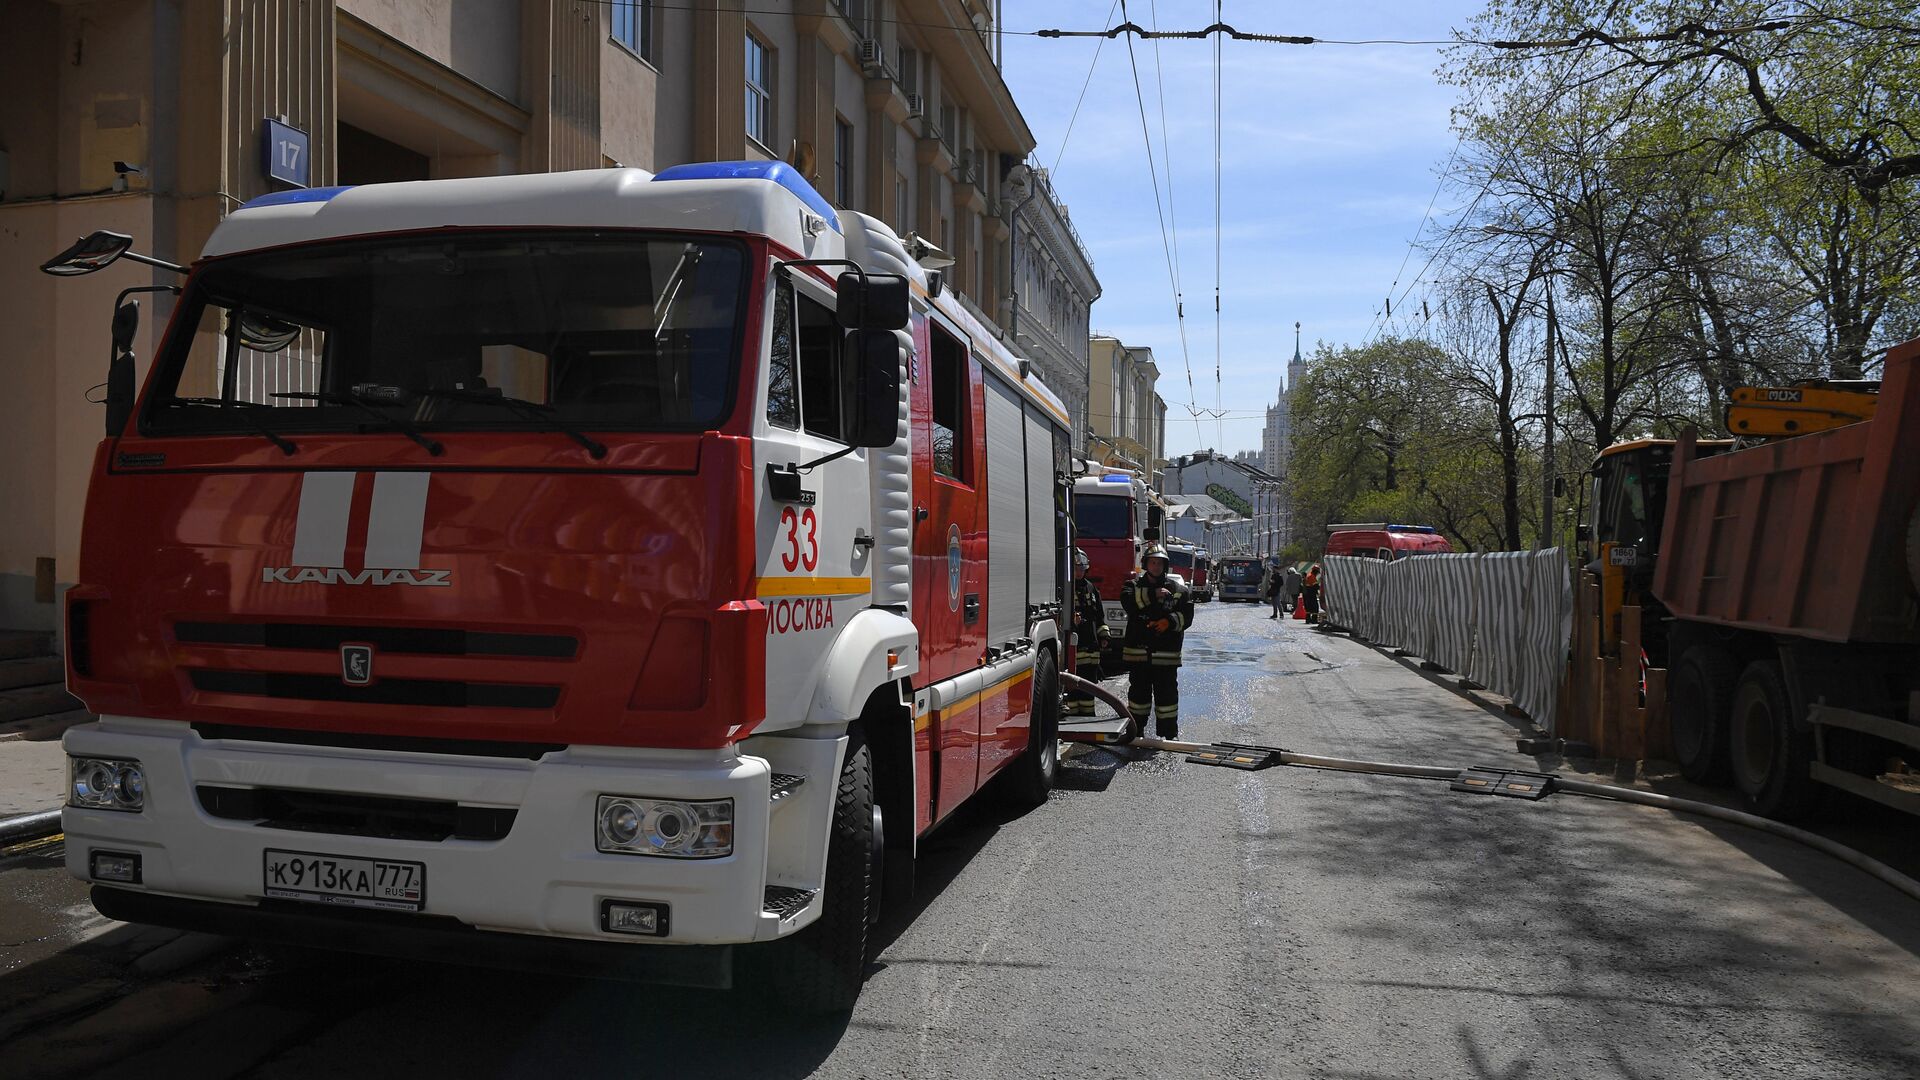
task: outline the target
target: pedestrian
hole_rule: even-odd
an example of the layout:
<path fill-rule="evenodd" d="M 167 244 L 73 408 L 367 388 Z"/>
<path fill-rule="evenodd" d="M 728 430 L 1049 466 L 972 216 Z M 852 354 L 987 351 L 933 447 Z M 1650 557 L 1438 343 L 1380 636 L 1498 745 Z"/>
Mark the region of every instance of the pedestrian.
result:
<path fill-rule="evenodd" d="M 1285 583 L 1285 574 L 1276 563 L 1269 563 L 1262 587 L 1262 594 L 1271 606 L 1270 620 L 1279 620 Z"/>
<path fill-rule="evenodd" d="M 1076 547 L 1073 551 L 1073 594 L 1072 613 L 1075 650 L 1073 672 L 1081 678 L 1096 683 L 1103 679 L 1102 654 L 1110 639 L 1111 633 L 1104 616 L 1104 607 L 1097 588 L 1086 576 L 1090 565 L 1090 557 L 1082 550 Z M 1095 714 L 1095 698 L 1085 690 L 1071 689 L 1066 694 L 1065 714 L 1076 716 L 1091 716 Z"/>
<path fill-rule="evenodd" d="M 1308 623 L 1315 623 L 1319 622 L 1322 571 L 1319 563 L 1313 563 L 1302 578 L 1301 601 L 1305 604 Z"/>
<path fill-rule="evenodd" d="M 1129 672 L 1128 700 L 1131 725 L 1135 735 L 1143 733 L 1149 710 L 1154 717 L 1156 734 L 1163 739 L 1178 738 L 1178 676 L 1184 632 L 1194 618 L 1194 602 L 1188 585 L 1170 570 L 1170 560 L 1165 549 L 1157 544 L 1149 548 L 1142 560 L 1142 570 L 1123 585 L 1121 602 L 1128 615 L 1123 641 L 1123 656 Z"/>
<path fill-rule="evenodd" d="M 1302 576 L 1298 565 L 1288 565 L 1284 570 L 1283 603 L 1287 614 L 1291 615 L 1295 607 L 1298 603 L 1302 587 Z"/>

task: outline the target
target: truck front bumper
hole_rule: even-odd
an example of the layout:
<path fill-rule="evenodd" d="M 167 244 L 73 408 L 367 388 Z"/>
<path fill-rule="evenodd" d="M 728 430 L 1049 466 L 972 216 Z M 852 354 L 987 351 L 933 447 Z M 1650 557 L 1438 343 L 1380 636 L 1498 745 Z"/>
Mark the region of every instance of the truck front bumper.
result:
<path fill-rule="evenodd" d="M 145 809 L 134 813 L 68 807 L 63 812 L 68 870 L 96 884 L 96 905 L 111 917 L 383 952 L 418 953 L 393 944 L 412 939 L 429 954 L 444 946 L 450 958 L 490 963 L 484 955 L 462 953 L 460 941 L 501 940 L 539 934 L 532 950 L 561 943 L 725 945 L 781 938 L 817 918 L 819 899 L 797 909 L 767 910 L 770 838 L 790 830 L 772 818 L 770 763 L 733 749 L 700 751 L 575 746 L 531 760 L 201 738 L 185 723 L 108 716 L 65 734 L 68 755 L 138 760 L 146 776 Z M 208 812 L 208 789 L 254 788 L 513 811 L 501 839 L 409 839 L 320 824 L 241 820 Z M 600 852 L 596 846 L 597 799 L 601 794 L 658 799 L 733 799 L 733 849 L 727 856 L 694 860 Z M 352 909 L 266 897 L 265 861 L 269 849 L 351 859 L 401 860 L 420 864 L 426 876 L 419 912 Z M 610 932 L 602 920 L 607 900 L 659 906 L 665 913 L 665 933 L 647 938 Z M 780 751 L 820 759 L 779 766 L 831 777 L 839 762 L 837 740 L 780 740 Z M 781 850 L 779 884 L 819 888 L 808 871 L 824 859 L 824 835 L 819 855 Z M 112 881 L 94 875 L 96 852 L 137 855 L 137 881 Z M 830 784 L 818 784 L 780 811 L 796 824 Z M 692 976 L 659 980 L 714 985 L 696 960 Z M 617 949 L 621 952 L 679 952 L 675 949 Z"/>

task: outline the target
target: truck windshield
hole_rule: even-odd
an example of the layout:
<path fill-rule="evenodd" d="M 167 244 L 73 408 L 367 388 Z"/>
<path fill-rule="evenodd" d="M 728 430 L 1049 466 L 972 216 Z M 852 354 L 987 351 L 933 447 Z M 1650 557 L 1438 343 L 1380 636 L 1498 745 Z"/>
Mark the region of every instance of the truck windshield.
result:
<path fill-rule="evenodd" d="M 744 252 L 735 244 L 638 234 L 486 231 L 332 242 L 218 259 L 197 274 L 156 368 L 159 372 L 143 423 L 149 434 L 253 432 L 266 422 L 274 432 L 395 430 L 382 416 L 425 430 L 582 427 L 621 430 L 705 430 L 726 417 L 734 381 L 744 291 Z M 493 397 L 518 399 L 519 408 L 499 408 Z"/>
<path fill-rule="evenodd" d="M 1240 584 L 1257 582 L 1262 575 L 1262 571 L 1257 562 L 1247 561 L 1231 561 L 1224 564 L 1223 572 L 1226 579 L 1231 582 Z"/>
<path fill-rule="evenodd" d="M 1090 539 L 1130 539 L 1133 535 L 1132 504 L 1130 499 L 1117 496 L 1091 495 L 1074 497 L 1073 516 L 1077 536 Z"/>

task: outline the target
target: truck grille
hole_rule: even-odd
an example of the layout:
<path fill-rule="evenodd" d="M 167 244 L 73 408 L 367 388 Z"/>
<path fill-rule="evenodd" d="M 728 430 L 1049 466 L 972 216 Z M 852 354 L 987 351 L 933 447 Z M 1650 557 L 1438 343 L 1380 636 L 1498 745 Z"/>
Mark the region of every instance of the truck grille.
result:
<path fill-rule="evenodd" d="M 199 691 L 300 700 L 461 708 L 553 709 L 561 692 L 559 686 L 490 683 L 408 678 L 382 679 L 368 686 L 349 686 L 333 675 L 193 669 L 189 674 L 192 686 Z"/>
<path fill-rule="evenodd" d="M 205 723 L 193 723 L 193 731 L 205 740 L 260 742 L 406 753 L 436 754 L 485 758 L 518 758 L 537 761 L 547 754 L 565 750 L 567 744 L 479 739 L 460 739 L 386 735 Z"/>
<path fill-rule="evenodd" d="M 437 842 L 449 839 L 494 841 L 506 838 L 518 813 L 515 809 L 463 805 L 455 802 L 269 788 L 234 788 L 198 784 L 195 791 L 202 809 L 212 816 L 227 820 L 248 821 L 263 827 L 296 831 Z"/>
<path fill-rule="evenodd" d="M 370 644 L 383 653 L 430 655 L 570 659 L 578 652 L 578 639 L 569 635 L 479 632 L 458 629 L 289 623 L 180 622 L 175 625 L 175 638 L 182 643 L 227 646 L 250 646 L 281 649 L 331 651 L 346 643 Z"/>

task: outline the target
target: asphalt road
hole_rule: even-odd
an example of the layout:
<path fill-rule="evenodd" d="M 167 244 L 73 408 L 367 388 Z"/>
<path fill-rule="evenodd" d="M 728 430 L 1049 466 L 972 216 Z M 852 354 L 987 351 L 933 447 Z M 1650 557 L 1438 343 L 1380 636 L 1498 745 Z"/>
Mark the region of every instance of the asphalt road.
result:
<path fill-rule="evenodd" d="M 100 936 L 0 975 L 0 1017 L 18 1007 L 46 1019 L 0 1026 L 0 1072 L 16 1077 L 77 1072 L 115 1061 L 118 1075 L 372 1076 L 1031 1077 L 1907 1077 L 1920 1075 L 1920 906 L 1865 876 L 1782 840 L 1637 807 L 1563 795 L 1538 803 L 1451 793 L 1445 783 L 1290 769 L 1246 773 L 1097 750 L 1065 763 L 1065 789 L 1033 813 L 969 812 L 928 841 L 916 903 L 888 919 L 866 991 L 852 1017 L 823 1025 L 767 1015 L 734 996 L 347 958 L 171 944 L 145 958 L 146 977 L 102 971 L 111 955 Z M 1182 675 L 1185 737 L 1267 743 L 1331 756 L 1524 768 L 1508 721 L 1377 650 L 1242 606 L 1202 607 Z M 55 975 L 119 990 L 66 1011 L 44 1005 Z M 34 866 L 0 866 L 0 926 L 7 925 L 7 879 Z"/>

